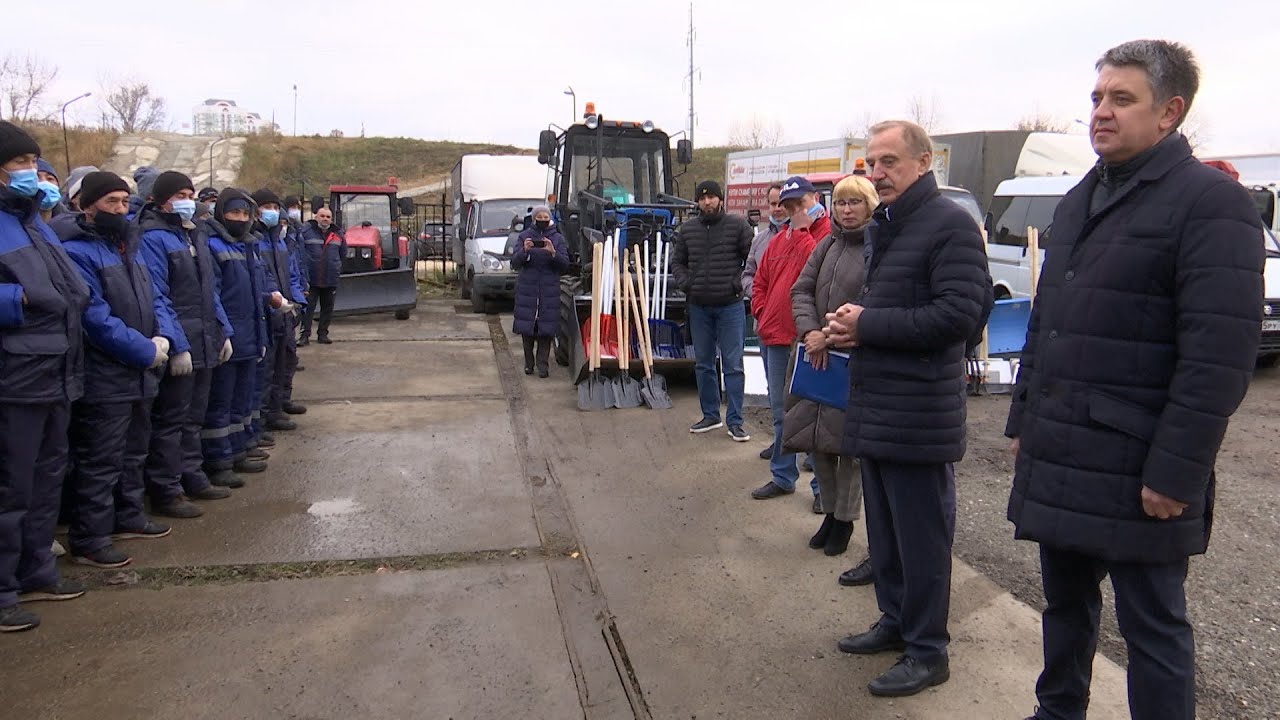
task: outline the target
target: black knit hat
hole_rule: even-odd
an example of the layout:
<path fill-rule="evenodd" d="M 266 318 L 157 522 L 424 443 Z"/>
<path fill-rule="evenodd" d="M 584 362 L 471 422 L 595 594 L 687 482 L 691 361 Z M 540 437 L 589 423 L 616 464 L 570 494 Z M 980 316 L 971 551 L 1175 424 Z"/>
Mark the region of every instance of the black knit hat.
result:
<path fill-rule="evenodd" d="M 287 208 L 301 207 L 301 201 L 299 197 L 295 195 L 289 195 L 284 198 L 283 203 L 283 207 Z"/>
<path fill-rule="evenodd" d="M 122 191 L 129 192 L 130 188 L 126 181 L 117 175 L 110 172 L 99 171 L 88 174 L 81 183 L 78 205 L 82 210 L 91 207 L 100 199 L 113 192 Z"/>
<path fill-rule="evenodd" d="M 39 156 L 43 153 L 37 142 L 26 132 L 21 128 L 7 121 L 0 121 L 0 164 L 4 164 L 21 155 L 32 154 Z"/>
<path fill-rule="evenodd" d="M 694 198 L 695 201 L 707 196 L 715 196 L 723 201 L 723 194 L 720 185 L 713 180 L 704 180 L 697 185 Z"/>
<path fill-rule="evenodd" d="M 205 187 L 198 192 L 197 199 L 202 202 L 206 202 L 211 205 L 215 203 L 219 195 L 219 191 L 212 187 Z"/>
<path fill-rule="evenodd" d="M 282 205 L 280 198 L 271 189 L 263 188 L 252 193 L 251 197 L 258 206 L 261 207 L 267 204 L 274 204 L 278 206 Z"/>
<path fill-rule="evenodd" d="M 151 195 L 152 202 L 157 205 L 162 205 L 179 192 L 183 190 L 195 191 L 193 183 L 187 175 L 176 171 L 165 171 L 156 178 L 152 186 Z"/>

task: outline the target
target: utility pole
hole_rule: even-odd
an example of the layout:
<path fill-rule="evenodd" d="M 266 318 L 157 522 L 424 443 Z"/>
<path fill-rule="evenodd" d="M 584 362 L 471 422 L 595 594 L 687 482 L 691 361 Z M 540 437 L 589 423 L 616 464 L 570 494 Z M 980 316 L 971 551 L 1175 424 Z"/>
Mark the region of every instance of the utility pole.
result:
<path fill-rule="evenodd" d="M 298 88 L 296 82 L 293 86 L 294 101 L 293 114 L 293 136 L 297 137 L 297 94 Z"/>
<path fill-rule="evenodd" d="M 694 54 L 694 43 L 693 4 L 691 1 L 689 11 L 689 33 L 688 37 L 689 53 L 689 72 L 688 76 L 689 84 L 689 130 L 688 134 L 690 142 L 693 143 L 694 137 L 695 116 L 694 103 L 694 81 L 695 77 Z"/>

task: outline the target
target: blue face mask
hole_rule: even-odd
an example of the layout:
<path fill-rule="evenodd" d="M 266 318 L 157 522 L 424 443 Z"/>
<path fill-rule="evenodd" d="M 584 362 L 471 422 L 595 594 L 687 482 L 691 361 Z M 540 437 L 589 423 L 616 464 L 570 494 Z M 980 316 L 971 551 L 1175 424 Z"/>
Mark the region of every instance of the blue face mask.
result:
<path fill-rule="evenodd" d="M 806 212 L 812 218 L 817 218 L 822 213 L 824 209 L 820 203 L 817 203 Z"/>
<path fill-rule="evenodd" d="M 173 212 L 181 217 L 185 220 L 190 221 L 194 216 L 196 208 L 196 202 L 192 199 L 174 199 L 169 202 Z"/>
<path fill-rule="evenodd" d="M 40 205 L 41 209 L 46 211 L 54 208 L 61 199 L 61 195 L 58 186 L 48 181 L 39 181 L 38 188 L 44 192 Z"/>
<path fill-rule="evenodd" d="M 260 210 L 262 223 L 268 227 L 276 227 L 279 223 L 279 210 L 268 209 L 268 210 Z"/>
<path fill-rule="evenodd" d="M 9 171 L 9 186 L 13 192 L 24 197 L 33 197 L 39 189 L 39 182 L 36 168 Z"/>

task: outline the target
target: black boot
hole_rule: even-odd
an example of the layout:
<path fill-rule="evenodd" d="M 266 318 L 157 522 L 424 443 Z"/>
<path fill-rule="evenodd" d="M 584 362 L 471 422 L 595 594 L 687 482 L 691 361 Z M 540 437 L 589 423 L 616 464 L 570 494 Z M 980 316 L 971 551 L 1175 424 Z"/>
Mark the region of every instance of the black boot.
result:
<path fill-rule="evenodd" d="M 809 547 L 815 549 L 823 548 L 828 542 L 834 525 L 837 521 L 834 520 L 833 514 L 826 514 L 818 531 L 812 537 L 809 542 Z"/>
<path fill-rule="evenodd" d="M 540 378 L 547 378 L 549 375 L 549 356 L 552 342 L 552 338 L 548 337 L 538 337 L 536 341 L 536 351 L 535 358 L 538 374 Z"/>
<path fill-rule="evenodd" d="M 530 335 L 523 335 L 522 341 L 524 356 L 524 371 L 526 375 L 532 375 L 535 367 L 535 337 Z"/>
<path fill-rule="evenodd" d="M 842 554 L 847 551 L 853 528 L 853 522 L 836 520 L 826 540 L 824 548 L 824 553 L 829 556 L 833 556 Z"/>

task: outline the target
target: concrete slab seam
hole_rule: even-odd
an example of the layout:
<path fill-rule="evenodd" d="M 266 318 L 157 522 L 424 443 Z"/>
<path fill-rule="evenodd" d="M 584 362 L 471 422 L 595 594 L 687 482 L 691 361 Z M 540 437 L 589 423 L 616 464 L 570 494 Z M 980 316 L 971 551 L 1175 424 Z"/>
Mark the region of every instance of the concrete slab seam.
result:
<path fill-rule="evenodd" d="M 548 571 L 563 630 L 585 717 L 590 720 L 616 716 L 618 702 L 612 681 L 600 678 L 598 663 L 583 663 L 583 656 L 599 655 L 611 661 L 616 681 L 633 718 L 649 720 L 652 716 L 597 576 L 583 545 L 581 534 L 548 459 L 540 456 L 535 462 L 529 447 L 528 403 L 505 332 L 498 318 L 490 316 L 488 320 L 501 385 L 506 392 L 516 452 L 528 484 L 536 527 L 548 556 L 567 556 L 577 561 L 566 571 L 587 582 L 564 582 L 548 561 Z M 595 627 L 596 643 L 583 634 L 583 625 Z M 546 475 L 533 476 L 535 464 Z M 578 637 L 588 646 L 578 648 Z M 588 673 L 596 679 L 588 683 Z"/>
<path fill-rule="evenodd" d="M 517 547 L 519 548 L 338 560 L 256 563 L 200 566 L 172 566 L 126 569 L 112 573 L 89 569 L 69 568 L 62 574 L 81 581 L 95 589 L 143 588 L 154 589 L 176 586 L 219 585 L 264 582 L 291 579 L 305 579 L 396 572 L 439 570 L 477 565 L 508 564 L 545 560 L 547 556 L 543 547 Z"/>

